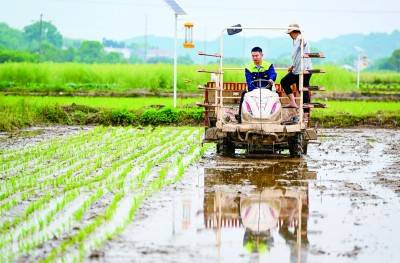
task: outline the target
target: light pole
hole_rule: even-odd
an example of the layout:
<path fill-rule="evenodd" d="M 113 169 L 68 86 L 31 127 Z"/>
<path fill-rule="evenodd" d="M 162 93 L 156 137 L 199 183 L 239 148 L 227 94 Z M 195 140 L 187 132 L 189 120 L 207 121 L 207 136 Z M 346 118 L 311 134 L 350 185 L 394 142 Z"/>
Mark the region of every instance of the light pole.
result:
<path fill-rule="evenodd" d="M 176 1 L 172 0 L 164 0 L 170 7 L 173 10 L 175 19 L 174 38 L 174 59 L 173 88 L 173 102 L 174 108 L 176 107 L 177 91 L 177 33 L 178 15 L 186 15 L 186 12 L 180 7 Z"/>
<path fill-rule="evenodd" d="M 361 55 L 364 51 L 363 49 L 357 46 L 353 47 L 356 49 L 358 53 L 357 60 L 357 89 L 359 89 L 360 85 L 360 79 L 361 63 Z"/>

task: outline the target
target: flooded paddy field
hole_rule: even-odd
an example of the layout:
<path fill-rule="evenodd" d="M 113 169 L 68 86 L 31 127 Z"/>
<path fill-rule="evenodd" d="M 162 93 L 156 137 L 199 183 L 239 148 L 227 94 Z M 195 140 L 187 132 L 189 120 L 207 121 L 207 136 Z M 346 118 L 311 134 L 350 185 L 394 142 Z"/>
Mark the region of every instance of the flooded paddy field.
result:
<path fill-rule="evenodd" d="M 397 238 L 400 234 L 400 134 L 397 130 L 361 129 L 320 130 L 320 144 L 310 145 L 306 156 L 297 160 L 286 156 L 252 159 L 240 154 L 233 158 L 216 156 L 213 146 L 200 147 L 202 130 L 198 128 L 112 128 L 89 127 L 65 131 L 68 135 L 45 131 L 22 138 L 6 138 L 1 142 L 0 241 L 0 261 L 34 262 L 39 261 L 135 262 L 351 262 L 400 262 L 400 254 Z"/>
<path fill-rule="evenodd" d="M 217 157 L 213 150 L 207 152 L 204 158 L 192 168 L 178 185 L 169 187 L 146 201 L 140 209 L 133 223 L 116 239 L 107 243 L 100 252 L 87 260 L 97 262 L 291 262 L 400 262 L 400 254 L 397 238 L 400 234 L 400 134 L 393 130 L 321 130 L 320 145 L 310 145 L 308 155 L 301 159 L 284 158 L 258 159 Z"/>

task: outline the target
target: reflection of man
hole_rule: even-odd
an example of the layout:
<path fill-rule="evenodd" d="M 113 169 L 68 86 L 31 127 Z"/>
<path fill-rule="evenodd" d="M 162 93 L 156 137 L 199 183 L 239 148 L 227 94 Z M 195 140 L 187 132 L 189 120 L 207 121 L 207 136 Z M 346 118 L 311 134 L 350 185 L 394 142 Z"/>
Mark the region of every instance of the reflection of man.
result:
<path fill-rule="evenodd" d="M 273 237 L 270 231 L 259 232 L 255 232 L 248 228 L 246 228 L 245 233 L 243 239 L 243 247 L 250 253 L 261 253 L 259 254 L 267 253 L 270 249 L 271 245 L 272 247 L 274 242 Z"/>
<path fill-rule="evenodd" d="M 266 63 L 263 63 L 263 53 L 261 47 L 255 47 L 251 50 L 251 54 L 253 63 L 247 67 L 246 67 L 245 71 L 245 75 L 247 84 L 247 91 L 244 91 L 242 94 L 239 106 L 239 114 L 235 116 L 239 123 L 241 123 L 241 110 L 245 94 L 255 89 L 267 86 L 267 83 L 273 85 L 276 79 L 277 75 L 274 68 L 273 63 L 267 68 Z M 254 81 L 258 79 L 260 81 Z"/>
<path fill-rule="evenodd" d="M 243 244 L 246 250 L 252 253 L 256 252 L 261 253 L 266 253 L 273 244 L 273 238 L 270 230 L 277 228 L 281 208 L 279 200 L 275 199 L 265 198 L 269 191 L 264 191 L 258 195 L 251 196 L 244 198 L 240 201 L 240 217 L 243 225 L 246 229 L 244 237 Z"/>

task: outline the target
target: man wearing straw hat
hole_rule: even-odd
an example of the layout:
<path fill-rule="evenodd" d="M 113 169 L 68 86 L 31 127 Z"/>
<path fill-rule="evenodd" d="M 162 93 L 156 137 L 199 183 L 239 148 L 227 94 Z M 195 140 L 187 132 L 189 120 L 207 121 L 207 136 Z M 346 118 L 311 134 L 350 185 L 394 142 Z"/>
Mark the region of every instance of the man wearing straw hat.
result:
<path fill-rule="evenodd" d="M 290 100 L 290 103 L 283 107 L 290 108 L 298 108 L 295 99 L 294 95 L 290 86 L 296 83 L 299 88 L 299 75 L 301 72 L 301 42 L 302 36 L 299 24 L 290 24 L 286 34 L 289 34 L 293 41 L 292 60 L 292 65 L 289 67 L 288 72 L 281 80 L 281 85 L 285 92 L 288 96 Z M 304 58 L 304 70 L 311 70 L 312 68 L 311 59 L 308 58 Z M 308 88 L 311 74 L 304 74 L 303 85 Z M 303 39 L 304 53 L 310 53 L 310 49 L 309 45 L 307 41 Z M 303 93 L 304 95 L 304 102 L 309 102 L 309 98 L 307 93 Z"/>

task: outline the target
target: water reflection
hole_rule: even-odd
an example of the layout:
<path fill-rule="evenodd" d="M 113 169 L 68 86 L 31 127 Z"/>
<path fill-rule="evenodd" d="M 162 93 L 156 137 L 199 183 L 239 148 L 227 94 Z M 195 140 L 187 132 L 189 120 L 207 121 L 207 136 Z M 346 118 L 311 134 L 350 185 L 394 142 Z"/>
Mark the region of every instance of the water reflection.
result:
<path fill-rule="evenodd" d="M 256 255 L 264 255 L 273 254 L 275 259 L 276 255 L 289 254 L 290 262 L 305 262 L 308 248 L 307 223 L 309 213 L 308 180 L 316 178 L 316 173 L 308 170 L 306 162 L 302 160 L 283 159 L 271 161 L 238 160 L 223 160 L 215 166 L 205 169 L 204 182 L 204 227 L 214 231 L 217 245 L 220 248 L 223 242 L 223 235 L 228 233 L 232 229 L 240 229 L 234 233 L 241 233 L 241 236 L 235 234 L 233 242 L 241 242 L 244 250 L 248 253 Z"/>

